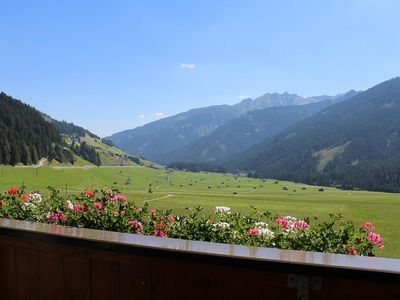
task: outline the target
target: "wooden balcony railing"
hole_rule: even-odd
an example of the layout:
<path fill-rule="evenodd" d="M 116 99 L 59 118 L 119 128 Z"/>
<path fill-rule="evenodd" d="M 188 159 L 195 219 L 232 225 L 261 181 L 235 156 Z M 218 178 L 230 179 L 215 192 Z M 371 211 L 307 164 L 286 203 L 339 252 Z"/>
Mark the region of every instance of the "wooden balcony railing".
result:
<path fill-rule="evenodd" d="M 400 260 L 374 257 L 361 257 L 311 252 L 293 251 L 163 238 L 136 235 L 87 229 L 82 229 L 22 221 L 0 219 L 0 299 L 219 299 L 343 299 L 400 299 Z"/>

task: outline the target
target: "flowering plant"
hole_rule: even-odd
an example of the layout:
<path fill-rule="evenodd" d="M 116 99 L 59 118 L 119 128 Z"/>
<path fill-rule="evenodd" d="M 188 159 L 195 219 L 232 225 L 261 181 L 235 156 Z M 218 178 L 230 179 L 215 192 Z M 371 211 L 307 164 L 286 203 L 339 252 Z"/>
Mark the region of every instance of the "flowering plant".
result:
<path fill-rule="evenodd" d="M 173 215 L 171 210 L 160 210 L 152 209 L 146 204 L 142 207 L 136 206 L 134 202 L 130 201 L 115 188 L 96 190 L 87 189 L 76 195 L 62 196 L 58 190 L 49 187 L 49 195 L 46 199 L 38 192 L 25 193 L 25 187 L 12 187 L 6 192 L 0 195 L 0 217 L 96 229 L 124 232 L 162 237 L 169 237 L 205 241 L 287 249 L 373 256 L 376 248 L 384 248 L 384 240 L 375 230 L 375 226 L 370 222 L 366 222 L 358 227 L 349 221 L 345 222 L 340 214 L 332 214 L 327 221 L 317 222 L 316 217 L 311 222 L 309 218 L 299 219 L 294 217 L 274 215 L 269 212 L 260 212 L 252 206 L 252 212 L 246 215 L 236 212 L 225 206 L 216 206 L 214 215 L 208 216 L 202 213 L 202 207 L 187 208 L 188 213 L 180 215 Z"/>

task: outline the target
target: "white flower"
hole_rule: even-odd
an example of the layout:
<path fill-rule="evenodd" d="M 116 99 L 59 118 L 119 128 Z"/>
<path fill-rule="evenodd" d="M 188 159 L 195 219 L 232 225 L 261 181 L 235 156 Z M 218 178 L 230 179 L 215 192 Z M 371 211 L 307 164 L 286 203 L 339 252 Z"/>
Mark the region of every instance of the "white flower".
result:
<path fill-rule="evenodd" d="M 38 203 L 42 201 L 42 195 L 38 193 L 30 193 L 29 196 L 29 201 L 38 202 Z"/>
<path fill-rule="evenodd" d="M 215 229 L 220 229 L 225 230 L 230 228 L 230 224 L 226 222 L 220 222 L 213 224 L 213 225 Z"/>
<path fill-rule="evenodd" d="M 261 222 L 256 222 L 255 225 L 256 228 L 267 228 L 268 226 L 268 224 L 264 222 L 260 221 Z"/>
<path fill-rule="evenodd" d="M 293 223 L 297 221 L 297 218 L 289 216 L 285 216 L 287 217 L 283 217 L 289 221 L 289 223 L 293 222 Z"/>
<path fill-rule="evenodd" d="M 230 212 L 231 208 L 229 207 L 222 206 L 219 206 L 215 207 L 215 213 L 222 215 L 225 214 L 230 214 Z"/>
<path fill-rule="evenodd" d="M 24 211 L 36 208 L 36 206 L 32 203 L 28 202 L 24 202 L 22 205 L 22 207 L 21 207 Z"/>
<path fill-rule="evenodd" d="M 74 206 L 70 200 L 68 200 L 66 206 L 67 209 L 73 210 L 74 208 Z"/>
<path fill-rule="evenodd" d="M 274 232 L 266 228 L 259 228 L 259 235 L 270 239 L 274 238 Z"/>

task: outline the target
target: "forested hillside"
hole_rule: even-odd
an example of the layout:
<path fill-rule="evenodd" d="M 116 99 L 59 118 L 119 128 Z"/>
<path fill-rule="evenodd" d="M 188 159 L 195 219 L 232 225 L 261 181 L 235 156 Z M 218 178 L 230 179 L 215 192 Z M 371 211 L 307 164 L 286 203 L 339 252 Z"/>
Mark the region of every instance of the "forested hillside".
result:
<path fill-rule="evenodd" d="M 4 93 L 0 93 L 0 164 L 6 164 L 15 165 L 19 163 L 28 164 L 35 164 L 43 157 L 48 157 L 50 160 L 55 159 L 62 162 L 73 162 L 73 157 L 72 152 L 62 146 L 62 140 L 57 129 L 51 123 L 47 122 L 37 110 L 19 101 L 12 98 Z"/>
<path fill-rule="evenodd" d="M 264 178 L 275 178 L 324 185 L 340 185 L 347 188 L 356 187 L 372 190 L 400 191 L 400 78 L 396 78 L 380 84 L 350 99 L 323 110 L 315 115 L 294 124 L 279 134 L 268 139 L 239 155 L 233 157 L 225 164 L 231 169 L 237 169 L 248 170 L 252 176 Z"/>

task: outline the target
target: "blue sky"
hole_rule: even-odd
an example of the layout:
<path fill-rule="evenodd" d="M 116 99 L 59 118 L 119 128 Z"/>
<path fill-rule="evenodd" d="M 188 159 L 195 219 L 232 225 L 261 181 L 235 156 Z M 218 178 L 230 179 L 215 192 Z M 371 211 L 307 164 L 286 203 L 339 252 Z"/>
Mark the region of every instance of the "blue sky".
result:
<path fill-rule="evenodd" d="M 58 119 L 70 121 L 85 127 L 102 136 L 138 126 L 166 115 L 172 115 L 192 108 L 218 104 L 234 104 L 243 96 L 257 97 L 267 92 L 290 92 L 305 96 L 340 93 L 352 89 L 365 89 L 384 80 L 400 75 L 400 1 L 392 0 L 256 1 L 183 0 L 157 1 L 101 1 L 97 0 L 79 1 L 35 1 L 1 0 L 0 5 L 0 90 L 26 102 Z"/>

